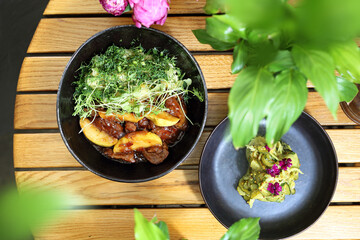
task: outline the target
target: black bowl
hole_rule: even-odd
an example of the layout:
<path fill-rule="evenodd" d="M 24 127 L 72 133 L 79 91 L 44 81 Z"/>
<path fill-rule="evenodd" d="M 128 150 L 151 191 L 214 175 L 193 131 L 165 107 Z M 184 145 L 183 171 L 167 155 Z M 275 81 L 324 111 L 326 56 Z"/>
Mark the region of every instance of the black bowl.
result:
<path fill-rule="evenodd" d="M 200 137 L 206 121 L 207 111 L 207 91 L 205 82 L 199 66 L 188 50 L 178 41 L 169 35 L 155 29 L 139 28 L 132 26 L 119 26 L 110 28 L 96 34 L 89 39 L 75 52 L 65 68 L 59 87 L 57 98 L 57 120 L 61 135 L 65 144 L 74 157 L 84 166 L 91 171 L 98 175 L 111 180 L 125 182 L 139 182 L 151 180 L 165 175 L 178 166 L 181 162 L 185 160 L 194 148 Z M 82 133 L 80 134 L 79 118 L 72 116 L 74 109 L 73 95 L 75 87 L 72 83 L 76 81 L 75 77 L 82 62 L 88 62 L 96 54 L 103 53 L 107 48 L 114 44 L 120 47 L 128 48 L 141 44 L 142 47 L 147 50 L 155 47 L 160 50 L 167 50 L 168 54 L 177 58 L 177 65 L 185 74 L 185 78 L 191 78 L 193 81 L 192 86 L 203 92 L 205 99 L 202 103 L 196 98 L 191 98 L 187 104 L 188 112 L 188 116 L 194 124 L 189 126 L 182 139 L 174 146 L 169 149 L 169 155 L 165 161 L 159 165 L 155 165 L 145 162 L 134 164 L 125 164 L 106 158 L 92 146 Z"/>
<path fill-rule="evenodd" d="M 282 203 L 255 201 L 251 209 L 236 189 L 240 178 L 245 174 L 248 168 L 248 164 L 245 154 L 245 147 L 236 151 L 233 146 L 229 130 L 229 122 L 227 118 L 219 124 L 209 137 L 202 153 L 199 169 L 199 178 L 202 195 L 208 207 L 214 216 L 227 228 L 240 219 L 250 217 L 260 217 L 260 224 L 261 228 L 260 239 L 278 239 L 288 237 L 298 233 L 314 223 L 326 209 L 335 191 L 338 173 L 338 165 L 336 153 L 330 138 L 317 121 L 304 112 L 288 131 L 281 140 L 290 145 L 293 151 L 297 153 L 300 160 L 301 170 L 304 174 L 300 174 L 295 187 L 296 191 L 295 195 L 287 195 Z M 265 119 L 260 124 L 258 135 L 265 136 Z"/>

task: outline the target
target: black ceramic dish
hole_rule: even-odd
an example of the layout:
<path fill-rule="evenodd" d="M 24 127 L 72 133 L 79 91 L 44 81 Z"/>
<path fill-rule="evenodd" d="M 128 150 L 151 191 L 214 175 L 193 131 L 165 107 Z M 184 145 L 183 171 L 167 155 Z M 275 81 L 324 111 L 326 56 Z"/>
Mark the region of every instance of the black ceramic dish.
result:
<path fill-rule="evenodd" d="M 151 180 L 162 176 L 168 173 L 184 161 L 194 148 L 200 137 L 205 124 L 207 113 L 207 92 L 205 82 L 199 66 L 188 50 L 179 42 L 172 37 L 160 31 L 154 29 L 140 28 L 133 26 L 118 26 L 103 31 L 96 34 L 86 41 L 73 55 L 66 67 L 60 83 L 57 98 L 57 120 L 61 135 L 67 147 L 72 154 L 80 163 L 91 171 L 105 178 L 116 181 L 129 182 L 139 182 Z M 169 155 L 165 161 L 158 165 L 154 165 L 147 162 L 132 164 L 123 164 L 105 157 L 92 146 L 82 133 L 80 135 L 79 117 L 72 117 L 74 106 L 73 95 L 75 87 L 72 83 L 76 81 L 75 77 L 82 62 L 87 62 L 96 54 L 102 53 L 112 44 L 127 48 L 141 44 L 142 48 L 149 49 L 156 47 L 160 50 L 167 50 L 168 54 L 177 58 L 177 65 L 185 74 L 185 78 L 190 78 L 194 81 L 191 86 L 196 88 L 204 94 L 205 99 L 202 103 L 196 98 L 191 98 L 187 104 L 188 116 L 194 124 L 189 126 L 181 141 L 169 149 Z"/>
<path fill-rule="evenodd" d="M 302 173 L 296 183 L 296 195 L 287 195 L 282 203 L 256 201 L 251 209 L 236 189 L 239 180 L 246 172 L 248 168 L 248 163 L 245 156 L 245 147 L 236 151 L 232 144 L 229 129 L 229 122 L 227 118 L 220 123 L 211 134 L 205 146 L 201 158 L 199 172 L 200 187 L 204 199 L 208 207 L 215 217 L 227 228 L 240 219 L 250 217 L 260 217 L 260 224 L 261 228 L 260 239 L 277 239 L 289 237 L 307 228 L 319 218 L 330 202 L 337 184 L 338 166 L 336 152 L 330 139 L 319 123 L 306 113 L 303 113 L 281 140 L 290 145 L 294 152 L 298 154 L 300 161 Z M 265 136 L 265 120 L 262 120 L 259 130 L 259 135 Z"/>

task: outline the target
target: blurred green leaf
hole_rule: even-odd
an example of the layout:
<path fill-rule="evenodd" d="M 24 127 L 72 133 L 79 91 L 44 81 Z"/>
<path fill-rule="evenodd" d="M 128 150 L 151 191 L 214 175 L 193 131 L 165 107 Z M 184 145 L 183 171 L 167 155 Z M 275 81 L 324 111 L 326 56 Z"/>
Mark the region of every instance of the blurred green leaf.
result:
<path fill-rule="evenodd" d="M 256 66 L 260 67 L 265 66 L 269 64 L 274 60 L 278 53 L 278 51 L 274 46 L 269 40 L 264 40 L 264 41 L 257 43 L 252 43 L 247 44 L 248 52 L 248 61 L 247 61 L 249 66 Z"/>
<path fill-rule="evenodd" d="M 323 46 L 323 47 L 337 41 L 346 41 L 351 40 L 360 34 L 360 1 L 356 0 L 303 0 L 297 9 L 298 25 L 299 34 L 298 41 L 305 41 L 314 45 Z"/>
<path fill-rule="evenodd" d="M 233 62 L 231 66 L 231 70 L 232 74 L 235 74 L 240 72 L 244 67 L 246 63 L 247 57 L 247 48 L 245 44 L 244 40 L 243 40 L 235 46 L 233 54 Z"/>
<path fill-rule="evenodd" d="M 279 51 L 274 59 L 268 66 L 269 71 L 275 73 L 275 72 L 279 72 L 283 70 L 292 68 L 295 66 L 291 55 L 290 51 L 286 50 L 281 50 L 283 51 Z"/>
<path fill-rule="evenodd" d="M 260 218 L 244 218 L 234 223 L 223 236 L 220 240 L 257 240 L 259 236 L 260 232 L 260 227 L 259 222 Z"/>
<path fill-rule="evenodd" d="M 159 227 L 151 221 L 148 221 L 141 213 L 138 209 L 134 209 L 135 229 L 134 227 L 135 235 L 135 239 L 138 240 L 167 240 L 169 239 Z"/>
<path fill-rule="evenodd" d="M 43 224 L 53 219 L 53 210 L 67 206 L 66 196 L 62 194 L 51 191 L 29 190 L 23 191 L 19 194 L 16 188 L 8 188 L 10 189 L 2 190 L 0 198 L 0 239 L 12 240 L 15 239 L 26 239 L 31 235 L 31 231 L 36 231 Z"/>
<path fill-rule="evenodd" d="M 200 43 L 212 45 L 210 46 L 216 50 L 223 51 L 231 49 L 235 46 L 236 43 L 228 43 L 221 41 L 216 38 L 211 37 L 206 31 L 205 29 L 199 29 L 195 30 L 192 30 L 193 33 Z"/>
<path fill-rule="evenodd" d="M 272 96 L 273 83 L 274 79 L 271 73 L 263 68 L 248 67 L 241 71 L 231 89 L 228 101 L 229 110 L 230 130 L 234 146 L 236 148 L 244 147 L 257 133 L 260 121 L 265 117 L 265 111 L 268 103 Z"/>
<path fill-rule="evenodd" d="M 170 238 L 167 224 L 163 221 L 160 221 L 157 223 L 156 224 L 159 228 L 169 240 Z"/>
<path fill-rule="evenodd" d="M 330 52 L 335 62 L 336 68 L 343 77 L 352 81 L 353 82 L 360 83 L 360 51 L 358 45 L 353 41 L 349 41 L 351 42 L 333 44 L 330 48 Z"/>
<path fill-rule="evenodd" d="M 269 28 L 278 28 L 282 23 L 285 19 L 286 14 L 285 4 L 278 0 L 226 0 L 227 9 L 226 13 L 237 18 L 240 22 L 244 23 L 247 27 L 254 28 L 268 29 Z"/>
<path fill-rule="evenodd" d="M 247 39 L 246 38 L 246 28 L 244 24 L 238 20 L 239 19 L 235 17 L 228 14 L 225 14 L 221 15 L 215 15 L 212 17 L 228 25 L 235 31 L 239 38 Z"/>
<path fill-rule="evenodd" d="M 358 91 L 358 90 L 357 86 L 353 83 L 345 79 L 340 77 L 336 77 L 338 87 L 340 95 L 340 101 L 343 101 L 348 102 L 352 101 L 355 96 L 357 95 Z"/>
<path fill-rule="evenodd" d="M 339 100 L 339 95 L 336 78 L 335 79 L 334 70 L 335 66 L 331 55 L 323 51 L 316 49 L 309 48 L 305 46 L 295 45 L 292 50 L 292 54 L 294 61 L 296 65 L 302 73 L 304 73 L 307 78 L 309 78 L 314 85 L 316 89 L 324 99 L 328 107 L 332 113 L 336 119 L 336 113 L 338 106 Z"/>
<path fill-rule="evenodd" d="M 306 84 L 307 81 L 301 73 L 294 69 L 287 69 L 278 74 L 275 79 L 275 85 L 272 94 L 272 99 L 269 104 L 266 126 L 266 137 L 267 143 L 272 145 L 276 141 L 277 141 L 288 131 L 291 126 L 298 118 L 301 114 L 307 101 L 308 91 Z"/>
<path fill-rule="evenodd" d="M 205 5 L 204 10 L 206 14 L 213 14 L 220 13 L 225 11 L 225 1 L 223 0 L 207 0 Z"/>
<path fill-rule="evenodd" d="M 206 32 L 211 36 L 220 40 L 221 41 L 229 43 L 236 43 L 239 39 L 241 36 L 241 34 L 233 29 L 230 25 L 221 21 L 217 18 L 213 17 L 206 19 Z"/>

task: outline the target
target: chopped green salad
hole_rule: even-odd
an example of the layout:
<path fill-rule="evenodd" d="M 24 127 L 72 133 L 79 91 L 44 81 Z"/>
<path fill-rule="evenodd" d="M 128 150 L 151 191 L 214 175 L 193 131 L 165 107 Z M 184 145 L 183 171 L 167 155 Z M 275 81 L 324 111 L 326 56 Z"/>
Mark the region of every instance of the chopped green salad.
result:
<path fill-rule="evenodd" d="M 247 172 L 240 180 L 237 189 L 240 195 L 244 197 L 248 204 L 252 207 L 255 200 L 271 202 L 280 202 L 284 201 L 286 195 L 295 194 L 295 180 L 297 180 L 300 172 L 301 174 L 299 159 L 296 153 L 292 151 L 291 147 L 287 144 L 280 141 L 276 142 L 272 148 L 266 145 L 266 141 L 264 137 L 258 136 L 253 139 L 246 147 L 246 156 L 249 163 L 249 168 Z"/>
<path fill-rule="evenodd" d="M 144 115 L 150 112 L 158 112 L 166 110 L 165 101 L 169 98 L 182 96 L 186 99 L 186 94 L 190 92 L 202 101 L 203 97 L 197 89 L 190 90 L 190 86 L 192 81 L 188 78 L 184 79 L 184 75 L 179 68 L 175 65 L 176 59 L 170 56 L 163 51 L 160 51 L 155 48 L 146 50 L 140 46 L 129 48 L 131 49 L 121 48 L 114 45 L 108 48 L 104 53 L 94 56 L 89 63 L 83 63 L 79 70 L 79 75 L 74 95 L 75 105 L 73 116 L 77 115 L 81 118 L 90 117 L 93 112 L 97 112 L 100 109 L 108 114 L 116 114 L 133 113 L 138 116 Z"/>

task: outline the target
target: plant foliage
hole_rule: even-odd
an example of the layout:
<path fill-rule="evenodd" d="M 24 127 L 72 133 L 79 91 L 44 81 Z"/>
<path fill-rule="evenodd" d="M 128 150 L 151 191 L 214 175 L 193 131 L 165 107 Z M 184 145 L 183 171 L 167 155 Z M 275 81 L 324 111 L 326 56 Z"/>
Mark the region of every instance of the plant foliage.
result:
<path fill-rule="evenodd" d="M 309 79 L 323 98 L 329 109 L 335 118 L 339 101 L 351 101 L 358 91 L 355 83 L 360 83 L 360 52 L 357 44 L 352 40 L 360 34 L 360 0 L 300 0 L 291 5 L 285 0 L 208 0 L 204 12 L 214 15 L 206 19 L 206 25 L 205 29 L 192 30 L 200 43 L 209 44 L 216 50 L 225 51 L 233 48 L 233 62 L 230 69 L 233 74 L 239 74 L 231 90 L 228 102 L 231 133 L 235 148 L 244 147 L 257 133 L 260 120 L 266 117 L 267 123 L 266 141 L 270 146 L 284 135 L 300 115 L 306 104 L 308 92 L 305 81 Z M 334 73 L 335 70 L 340 74 L 337 78 Z"/>
<path fill-rule="evenodd" d="M 135 240 L 170 240 L 167 224 L 163 221 L 159 221 L 156 217 L 149 221 L 144 217 L 138 209 L 134 209 L 135 227 Z M 258 239 L 260 232 L 260 227 L 259 222 L 260 218 L 244 218 L 234 223 L 228 230 L 220 240 L 254 240 Z"/>

